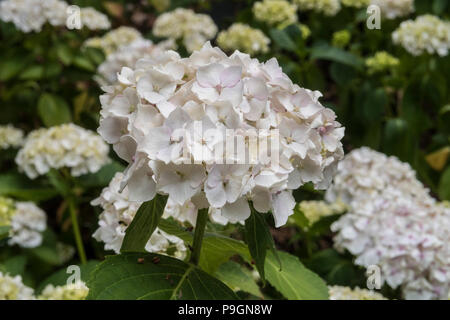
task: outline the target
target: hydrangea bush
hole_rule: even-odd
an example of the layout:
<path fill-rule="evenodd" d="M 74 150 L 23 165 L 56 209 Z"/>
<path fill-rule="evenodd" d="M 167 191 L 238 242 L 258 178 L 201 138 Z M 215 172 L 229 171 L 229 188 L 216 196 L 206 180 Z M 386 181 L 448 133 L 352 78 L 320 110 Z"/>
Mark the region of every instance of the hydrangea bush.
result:
<path fill-rule="evenodd" d="M 124 1 L 1 0 L 0 6 L 0 300 L 167 299 L 324 299 L 339 300 L 448 299 L 450 286 L 449 242 L 450 226 L 450 150 L 449 59 L 450 33 L 448 0 L 306 0 L 202 1 L 198 0 Z M 75 265 L 81 269 L 78 278 L 69 277 Z"/>

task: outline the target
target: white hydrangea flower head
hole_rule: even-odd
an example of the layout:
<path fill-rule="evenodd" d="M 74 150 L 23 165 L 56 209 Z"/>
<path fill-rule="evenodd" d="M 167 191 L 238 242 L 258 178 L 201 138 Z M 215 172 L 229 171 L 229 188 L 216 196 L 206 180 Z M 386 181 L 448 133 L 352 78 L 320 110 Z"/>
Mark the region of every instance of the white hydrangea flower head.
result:
<path fill-rule="evenodd" d="M 294 0 L 293 2 L 298 6 L 300 11 L 311 10 L 321 13 L 327 16 L 334 16 L 340 11 L 341 7 L 340 0 Z"/>
<path fill-rule="evenodd" d="M 329 286 L 329 300 L 388 300 L 382 295 L 372 290 L 363 289 L 356 287 L 353 289 L 349 287 L 339 286 Z"/>
<path fill-rule="evenodd" d="M 15 212 L 15 205 L 14 200 L 4 197 L 0 197 L 0 226 L 9 226 L 11 223 L 12 218 Z"/>
<path fill-rule="evenodd" d="M 89 289 L 83 281 L 79 280 L 79 281 L 61 286 L 55 286 L 51 284 L 47 285 L 42 291 L 40 295 L 38 296 L 38 300 L 84 300 L 89 293 Z"/>
<path fill-rule="evenodd" d="M 0 128 L 0 149 L 16 148 L 22 146 L 22 145 L 24 141 L 24 134 L 22 130 L 15 128 L 13 125 L 10 124 L 6 125 L 1 125 Z"/>
<path fill-rule="evenodd" d="M 175 44 L 173 40 L 168 40 L 155 44 L 151 41 L 146 39 L 140 38 L 127 45 L 123 45 L 116 51 L 108 55 L 105 61 L 99 65 L 95 79 L 101 85 L 111 85 L 117 81 L 117 74 L 121 71 L 122 67 L 128 67 L 133 68 L 138 60 L 144 58 L 156 61 L 160 59 L 164 59 L 166 50 L 174 48 Z"/>
<path fill-rule="evenodd" d="M 384 51 L 378 51 L 380 52 L 376 52 L 374 56 L 367 58 L 365 62 L 369 74 L 373 74 L 389 70 L 391 70 L 396 67 L 400 64 L 400 60 L 397 58 L 389 54 L 388 52 Z"/>
<path fill-rule="evenodd" d="M 16 157 L 16 162 L 20 170 L 25 172 L 29 178 L 33 179 L 40 175 L 46 174 L 51 169 L 70 168 L 72 176 L 78 176 L 89 173 L 95 173 L 104 165 L 111 161 L 108 157 L 109 147 L 98 135 L 91 131 L 71 123 L 47 128 L 42 128 L 31 132 L 26 138 L 24 145 L 19 151 Z"/>
<path fill-rule="evenodd" d="M 144 59 L 137 62 L 135 69 L 123 68 L 118 77 L 118 84 L 107 88 L 101 99 L 102 106 L 99 132 L 107 142 L 113 144 L 116 154 L 129 163 L 122 185 L 128 187 L 130 201 L 149 201 L 157 193 L 169 195 L 170 201 L 183 205 L 188 201 L 194 203 L 197 209 L 212 207 L 220 210 L 222 215 L 232 223 L 247 219 L 250 214 L 248 200 L 252 200 L 255 209 L 260 212 L 272 211 L 277 227 L 284 225 L 296 204 L 291 191 L 310 181 L 316 188 L 324 189 L 329 185 L 338 162 L 343 156 L 341 140 L 344 132 L 333 111 L 322 106 L 318 100 L 322 94 L 296 86 L 282 70 L 275 58 L 263 63 L 237 51 L 230 56 L 208 43 L 201 50 L 193 53 L 189 58 L 181 59 L 176 52 L 168 51 L 166 60 L 158 62 Z M 237 153 L 231 148 L 224 147 L 231 131 L 233 139 L 242 141 L 242 151 Z M 259 148 L 254 150 L 255 144 L 251 141 L 259 142 Z M 269 140 L 271 148 L 262 143 Z M 278 157 L 279 162 L 269 160 Z"/>
<path fill-rule="evenodd" d="M 264 1 L 255 2 L 253 6 L 253 12 L 256 19 L 267 23 L 270 25 L 277 25 L 282 23 L 287 25 L 295 23 L 298 21 L 297 12 L 297 6 L 285 0 L 262 0 Z"/>
<path fill-rule="evenodd" d="M 205 42 L 213 38 L 217 34 L 218 29 L 211 17 L 205 14 L 198 14 L 190 9 L 178 8 L 173 11 L 161 14 L 155 21 L 153 27 L 153 34 L 159 37 L 164 37 L 174 39 L 181 39 L 188 52 L 192 52 L 201 48 Z"/>
<path fill-rule="evenodd" d="M 33 32 L 40 32 L 43 26 L 46 22 L 46 16 L 42 12 L 42 2 L 45 1 L 37 0 L 5 0 L 0 2 L 0 19 L 5 22 L 12 22 L 16 28 L 26 33 Z"/>
<path fill-rule="evenodd" d="M 450 223 L 450 209 L 438 203 L 428 194 L 428 190 L 415 178 L 415 173 L 408 164 L 403 163 L 394 157 L 389 157 L 367 148 L 361 148 L 350 152 L 340 164 L 333 184 L 325 196 L 329 201 L 342 200 L 349 206 L 349 211 L 331 226 L 332 231 L 337 232 L 334 238 L 335 247 L 341 251 L 345 249 L 356 256 L 355 264 L 367 267 L 377 264 L 381 269 L 381 280 L 393 288 L 401 287 L 405 299 L 442 299 L 447 296 L 450 285 L 450 251 L 448 247 Z"/>
<path fill-rule="evenodd" d="M 371 0 L 341 0 L 341 2 L 344 6 L 358 8 L 368 7 L 370 4 Z"/>
<path fill-rule="evenodd" d="M 269 48 L 270 40 L 261 30 L 253 28 L 246 24 L 240 23 L 233 23 L 228 29 L 220 32 L 217 38 L 217 42 L 220 47 L 225 50 L 230 51 L 238 50 L 245 53 L 252 55 L 268 52 Z"/>
<path fill-rule="evenodd" d="M 111 24 L 107 16 L 104 14 L 91 7 L 84 7 L 86 8 L 81 8 L 80 13 L 81 23 L 82 27 L 86 27 L 91 30 L 102 30 L 109 29 L 111 28 Z"/>
<path fill-rule="evenodd" d="M 308 219 L 309 225 L 313 225 L 313 224 L 321 219 L 321 218 L 333 215 L 342 213 L 346 211 L 347 207 L 342 201 L 338 201 L 334 203 L 328 203 L 324 201 L 316 201 L 312 200 L 310 201 L 302 201 L 298 204 L 298 208 L 304 215 Z"/>
<path fill-rule="evenodd" d="M 418 56 L 426 53 L 431 54 L 436 54 L 442 57 L 447 56 L 450 48 L 450 22 L 442 20 L 435 16 L 427 14 L 418 17 L 414 20 L 403 21 L 397 29 L 393 32 L 392 37 L 394 43 L 402 46 L 407 51 L 414 56 Z"/>
<path fill-rule="evenodd" d="M 34 294 L 34 290 L 31 288 L 23 284 L 21 276 L 18 275 L 13 277 L 3 273 L 0 270 L 0 300 L 35 300 Z"/>
<path fill-rule="evenodd" d="M 0 2 L 0 20 L 13 23 L 15 27 L 25 33 L 34 32 L 40 32 L 43 26 L 47 23 L 57 27 L 66 25 L 67 20 L 69 16 L 67 10 L 69 6 L 65 1 L 57 0 L 5 0 Z M 106 15 L 103 14 L 92 8 L 88 7 L 86 8 L 81 8 L 80 12 L 81 24 L 92 30 L 103 29 L 109 29 L 111 25 Z"/>
<path fill-rule="evenodd" d="M 135 41 L 143 38 L 141 33 L 136 29 L 132 27 L 126 26 L 121 26 L 113 30 L 109 31 L 104 35 L 100 37 L 91 38 L 85 41 L 84 46 L 91 47 L 100 48 L 107 56 L 115 52 L 120 48 L 127 45 L 131 44 Z"/>
<path fill-rule="evenodd" d="M 415 8 L 414 7 L 414 0 L 371 0 L 369 4 L 379 6 L 382 16 L 388 19 L 394 19 L 406 16 L 414 12 Z"/>
<path fill-rule="evenodd" d="M 120 185 L 124 177 L 123 173 L 116 173 L 108 187 L 104 188 L 100 196 L 91 202 L 92 205 L 100 205 L 104 211 L 100 214 L 99 225 L 93 236 L 96 240 L 105 243 L 105 250 L 112 250 L 117 253 L 119 253 L 125 235 L 125 231 L 132 221 L 142 202 L 134 202 L 129 200 L 129 195 L 127 186 L 121 191 Z M 168 250 L 174 249 L 174 255 L 178 258 L 183 259 L 186 255 L 187 250 L 182 239 L 175 236 L 170 235 L 157 228 L 146 245 L 145 249 L 149 252 L 167 254 Z"/>
<path fill-rule="evenodd" d="M 47 228 L 46 222 L 47 218 L 44 211 L 31 202 L 15 202 L 15 211 L 11 218 L 10 225 L 11 228 L 9 234 L 10 238 L 8 241 L 8 245 L 18 245 L 24 248 L 34 248 L 40 246 L 43 239 L 42 232 Z"/>

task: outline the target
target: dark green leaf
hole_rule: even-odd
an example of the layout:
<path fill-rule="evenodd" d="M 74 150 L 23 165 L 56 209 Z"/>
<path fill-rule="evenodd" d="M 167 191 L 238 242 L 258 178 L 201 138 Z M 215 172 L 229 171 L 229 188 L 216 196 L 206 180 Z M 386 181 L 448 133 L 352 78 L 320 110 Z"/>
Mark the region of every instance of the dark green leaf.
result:
<path fill-rule="evenodd" d="M 196 267 L 179 260 L 166 256 L 154 254 L 129 253 L 114 256 L 110 256 L 93 271 L 87 284 L 90 289 L 87 299 L 100 300 L 119 299 L 134 300 L 190 300 L 211 300 L 238 299 L 233 291 L 223 283 Z"/>
<path fill-rule="evenodd" d="M 258 286 L 252 276 L 250 271 L 245 268 L 237 263 L 232 261 L 228 261 L 220 266 L 215 274 L 218 279 L 222 281 L 235 291 L 242 291 L 250 293 L 255 296 L 262 298 L 262 295 L 260 291 Z"/>
<path fill-rule="evenodd" d="M 166 204 L 168 197 L 157 194 L 152 200 L 143 203 L 139 208 L 131 224 L 126 230 L 124 240 L 121 248 L 121 252 L 145 252 L 145 246 L 158 225 Z"/>
<path fill-rule="evenodd" d="M 450 200 L 450 167 L 447 167 L 447 168 L 442 175 L 441 178 L 439 185 L 439 191 L 438 189 L 440 199 L 443 200 Z"/>
<path fill-rule="evenodd" d="M 51 94 L 45 93 L 40 96 L 38 103 L 38 112 L 41 119 L 46 126 L 49 127 L 65 123 L 71 122 L 71 114 L 70 109 L 68 105 L 62 98 Z"/>
<path fill-rule="evenodd" d="M 298 258 L 285 252 L 278 252 L 283 267 L 281 271 L 275 255 L 271 252 L 268 253 L 266 258 L 265 271 L 267 279 L 275 288 L 287 298 L 291 300 L 324 300 L 328 299 L 328 289 L 326 283 L 316 274 L 308 269 L 300 262 Z"/>
<path fill-rule="evenodd" d="M 325 45 L 315 46 L 311 51 L 311 59 L 320 59 L 333 61 L 341 63 L 346 65 L 351 66 L 357 69 L 362 69 L 364 63 L 362 59 L 354 54 L 338 48 Z"/>

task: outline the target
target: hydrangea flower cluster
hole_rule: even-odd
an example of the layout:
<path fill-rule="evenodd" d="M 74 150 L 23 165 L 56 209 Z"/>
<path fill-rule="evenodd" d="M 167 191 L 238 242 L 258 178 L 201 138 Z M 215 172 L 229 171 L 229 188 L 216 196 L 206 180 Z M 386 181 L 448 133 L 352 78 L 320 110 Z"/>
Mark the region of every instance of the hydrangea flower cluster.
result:
<path fill-rule="evenodd" d="M 116 154 L 129 163 L 122 185 L 128 187 L 130 201 L 146 201 L 152 199 L 156 193 L 169 194 L 169 200 L 182 206 L 190 200 L 198 209 L 212 207 L 221 211 L 221 215 L 233 222 L 245 220 L 251 214 L 248 200 L 252 200 L 255 209 L 260 212 L 272 211 L 277 227 L 284 225 L 296 204 L 291 191 L 308 182 L 312 182 L 316 188 L 323 189 L 329 185 L 338 162 L 343 156 L 341 140 L 345 129 L 336 121 L 334 112 L 319 103 L 320 93 L 299 87 L 284 74 L 274 58 L 264 63 L 237 51 L 230 56 L 207 43 L 201 50 L 193 53 L 189 58 L 181 59 L 176 52 L 168 51 L 166 59 L 157 62 L 144 59 L 137 62 L 135 69 L 123 68 L 118 77 L 118 84 L 105 89 L 107 93 L 100 98 L 102 106 L 99 132 L 107 142 L 113 144 Z M 234 150 L 235 140 L 238 151 Z"/>
<path fill-rule="evenodd" d="M 333 16 L 337 14 L 340 10 L 341 9 L 341 5 L 339 0 L 294 0 L 294 3 L 298 5 L 298 7 L 301 11 L 304 10 L 312 10 L 316 12 L 321 13 L 328 16 Z"/>
<path fill-rule="evenodd" d="M 109 162 L 108 154 L 109 150 L 108 146 L 98 135 L 91 131 L 80 127 L 74 124 L 63 124 L 49 128 L 43 128 L 33 131 L 27 136 L 23 147 L 19 151 L 16 157 L 16 162 L 20 170 L 24 171 L 29 178 L 33 179 L 40 175 L 46 174 L 51 168 L 58 169 L 65 167 L 71 168 L 71 175 L 76 176 L 88 173 L 95 173 L 104 165 Z"/>
<path fill-rule="evenodd" d="M 120 253 L 120 249 L 125 235 L 125 231 L 130 224 L 142 202 L 131 202 L 129 199 L 128 187 L 121 191 L 120 185 L 124 177 L 122 173 L 116 173 L 108 187 L 104 188 L 99 198 L 96 199 L 91 202 L 92 205 L 100 205 L 104 211 L 101 214 L 99 220 L 99 227 L 93 235 L 96 240 L 105 243 L 105 250 L 112 250 L 117 253 Z M 182 259 L 186 256 L 186 248 L 183 241 L 179 238 L 168 234 L 157 228 L 149 240 L 145 248 L 149 252 L 165 254 L 172 252 L 175 257 Z"/>
<path fill-rule="evenodd" d="M 426 14 L 418 17 L 414 20 L 403 21 L 397 29 L 393 32 L 392 37 L 394 43 L 402 46 L 407 51 L 414 56 L 418 56 L 425 53 L 432 54 L 437 54 L 440 56 L 447 56 L 450 48 L 450 22 L 444 21 L 433 15 Z"/>
<path fill-rule="evenodd" d="M 77 282 L 60 286 L 55 286 L 51 284 L 47 285 L 42 291 L 40 295 L 38 296 L 38 300 L 84 300 L 89 293 L 89 289 L 83 281 L 77 281 Z"/>
<path fill-rule="evenodd" d="M 371 0 L 371 5 L 375 5 L 380 8 L 381 14 L 384 18 L 390 19 L 394 19 L 406 16 L 414 12 L 414 0 Z"/>
<path fill-rule="evenodd" d="M 16 128 L 10 124 L 6 125 L 0 126 L 0 149 L 16 148 L 19 147 L 23 144 L 23 138 L 24 134 L 22 130 Z"/>
<path fill-rule="evenodd" d="M 65 26 L 70 13 L 69 6 L 65 1 L 57 0 L 6 0 L 0 2 L 0 20 L 7 22 L 11 22 L 20 30 L 25 33 L 34 32 L 40 32 L 42 28 L 47 22 L 53 26 Z M 106 29 L 110 28 L 110 23 L 107 16 L 90 7 L 80 9 L 80 19 L 81 25 L 93 30 L 100 29 Z"/>
<path fill-rule="evenodd" d="M 7 274 L 5 274 L 0 271 L 0 300 L 34 300 L 34 289 L 30 288 L 23 284 L 21 276 L 18 275 L 13 277 Z"/>
<path fill-rule="evenodd" d="M 16 244 L 24 248 L 33 248 L 39 246 L 42 242 L 42 233 L 46 228 L 46 214 L 32 202 L 16 202 L 13 200 L 8 198 L 0 197 L 0 226 L 6 226 L 10 227 L 8 244 L 12 246 Z"/>
<path fill-rule="evenodd" d="M 285 0 L 264 0 L 257 2 L 253 5 L 253 11 L 254 15 L 257 20 L 265 22 L 270 25 L 278 25 L 282 23 L 287 25 L 298 22 L 297 11 L 297 6 L 292 4 Z"/>
<path fill-rule="evenodd" d="M 137 29 L 130 27 L 126 26 L 122 26 L 108 32 L 102 37 L 96 37 L 88 39 L 84 44 L 85 46 L 90 47 L 100 48 L 107 56 L 115 52 L 122 47 L 130 44 L 136 40 L 142 39 L 141 33 Z"/>
<path fill-rule="evenodd" d="M 225 50 L 230 51 L 238 50 L 251 55 L 268 52 L 269 48 L 270 40 L 261 30 L 253 28 L 246 24 L 240 23 L 234 23 L 226 30 L 220 32 L 217 38 L 217 42 L 220 47 Z"/>
<path fill-rule="evenodd" d="M 341 0 L 341 2 L 344 6 L 357 8 L 361 8 L 369 6 L 371 0 Z"/>
<path fill-rule="evenodd" d="M 168 40 L 155 44 L 149 40 L 140 38 L 127 45 L 121 46 L 116 52 L 109 54 L 106 58 L 106 60 L 99 65 L 95 79 L 100 85 L 110 85 L 117 81 L 117 75 L 123 67 L 128 67 L 133 68 L 138 60 L 143 58 L 156 60 L 164 58 L 166 49 L 172 49 L 175 45 L 174 40 Z"/>
<path fill-rule="evenodd" d="M 373 56 L 366 59 L 365 63 L 369 74 L 373 74 L 382 72 L 390 70 L 394 68 L 400 64 L 400 60 L 397 58 L 389 54 L 389 53 L 385 51 L 382 51 L 378 52 Z"/>
<path fill-rule="evenodd" d="M 15 202 L 15 210 L 10 223 L 10 238 L 8 241 L 8 245 L 14 245 L 16 244 L 24 248 L 31 248 L 38 247 L 42 242 L 43 238 L 42 233 L 46 228 L 46 215 L 44 211 L 31 202 Z"/>
<path fill-rule="evenodd" d="M 332 42 L 333 46 L 340 48 L 342 48 L 346 47 L 349 43 L 351 39 L 351 33 L 347 30 L 339 30 L 341 31 L 334 32 L 332 38 Z"/>
<path fill-rule="evenodd" d="M 298 208 L 304 215 L 308 219 L 309 225 L 313 225 L 313 224 L 321 219 L 321 218 L 333 215 L 342 213 L 346 211 L 347 207 L 343 202 L 338 201 L 334 203 L 328 203 L 324 201 L 317 201 L 311 200 L 313 201 L 302 201 L 298 204 Z"/>
<path fill-rule="evenodd" d="M 353 289 L 349 287 L 339 286 L 329 286 L 329 299 L 332 300 L 388 300 L 384 296 L 376 292 L 371 290 L 363 289 L 356 287 Z"/>
<path fill-rule="evenodd" d="M 217 33 L 218 29 L 211 17 L 205 14 L 198 14 L 190 9 L 178 8 L 173 11 L 165 13 L 157 17 L 153 26 L 153 34 L 160 37 L 164 37 L 174 39 L 182 39 L 184 45 L 188 52 L 192 52 L 201 48 L 205 42 L 213 38 Z"/>
<path fill-rule="evenodd" d="M 348 212 L 332 225 L 332 230 L 338 233 L 334 238 L 335 246 L 338 250 L 347 250 L 356 256 L 355 263 L 362 266 L 378 265 L 381 269 L 382 281 L 394 288 L 401 286 L 405 299 L 427 299 L 446 298 L 450 287 L 450 251 L 447 244 L 450 240 L 450 209 L 438 203 L 428 194 L 428 190 L 416 179 L 415 173 L 408 164 L 400 162 L 396 157 L 389 157 L 367 148 L 362 148 L 350 152 L 340 164 L 333 184 L 326 194 L 326 199 L 330 201 L 343 200 L 349 207 Z"/>
<path fill-rule="evenodd" d="M 81 23 L 82 27 L 86 27 L 91 30 L 103 30 L 111 28 L 111 24 L 107 16 L 91 7 L 84 7 L 86 8 L 81 8 L 80 13 Z"/>

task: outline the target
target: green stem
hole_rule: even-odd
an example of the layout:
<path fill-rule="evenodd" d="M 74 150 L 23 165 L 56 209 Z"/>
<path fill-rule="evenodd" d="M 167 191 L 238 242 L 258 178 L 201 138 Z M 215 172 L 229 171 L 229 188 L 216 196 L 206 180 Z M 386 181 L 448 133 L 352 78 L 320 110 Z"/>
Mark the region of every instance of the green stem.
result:
<path fill-rule="evenodd" d="M 193 246 L 192 253 L 190 259 L 190 263 L 195 264 L 193 265 L 198 265 L 200 258 L 200 257 L 202 242 L 208 217 L 208 208 L 204 209 L 202 209 L 198 211 L 198 215 L 197 216 L 195 229 L 193 242 Z"/>
<path fill-rule="evenodd" d="M 77 209 L 75 205 L 75 202 L 73 198 L 69 198 L 69 209 L 72 222 L 72 225 L 75 239 L 79 257 L 81 261 L 82 264 L 85 264 L 87 261 L 80 230 L 77 217 Z"/>

